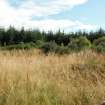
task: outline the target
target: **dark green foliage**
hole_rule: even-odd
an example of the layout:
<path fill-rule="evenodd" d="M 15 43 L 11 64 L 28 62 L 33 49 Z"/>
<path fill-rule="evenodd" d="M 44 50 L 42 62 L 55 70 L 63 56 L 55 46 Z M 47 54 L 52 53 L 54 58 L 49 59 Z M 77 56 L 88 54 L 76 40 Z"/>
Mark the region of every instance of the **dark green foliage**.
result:
<path fill-rule="evenodd" d="M 80 31 L 73 33 L 74 32 L 70 33 L 67 34 L 63 32 L 65 31 L 61 32 L 60 29 L 58 32 L 54 33 L 51 31 L 50 31 L 47 33 L 43 31 L 44 32 L 42 32 L 38 30 L 25 30 L 23 27 L 21 30 L 17 30 L 13 27 L 10 26 L 10 28 L 6 30 L 4 29 L 0 29 L 0 44 L 1 48 L 0 49 L 19 49 L 23 49 L 38 48 L 42 49 L 44 53 L 52 52 L 61 54 L 73 52 L 71 51 L 79 51 L 91 48 L 95 49 L 96 51 L 103 52 L 105 51 L 105 32 L 104 30 L 100 28 L 98 31 L 94 32 L 84 32 Z"/>
<path fill-rule="evenodd" d="M 95 46 L 100 45 L 105 47 L 105 36 L 103 37 L 101 37 L 95 40 L 94 41 L 94 45 L 97 45 Z"/>
<path fill-rule="evenodd" d="M 70 53 L 70 49 L 66 46 L 62 45 L 60 46 L 58 45 L 54 42 L 48 42 L 50 43 L 46 43 L 40 48 L 42 49 L 44 53 L 48 53 L 51 52 L 59 54 L 69 54 Z"/>
<path fill-rule="evenodd" d="M 56 50 L 56 53 L 59 54 L 69 54 L 71 52 L 69 48 L 64 46 L 58 46 Z"/>
<path fill-rule="evenodd" d="M 101 29 L 96 32 L 89 32 L 91 33 L 81 32 L 81 31 L 73 33 L 74 32 L 70 33 L 66 34 L 67 33 L 62 32 L 59 30 L 58 32 L 54 33 L 51 31 L 47 33 L 45 32 L 41 32 L 38 30 L 25 30 L 23 27 L 21 30 L 17 30 L 13 27 L 10 27 L 10 28 L 6 30 L 4 29 L 0 29 L 0 43 L 2 46 L 14 44 L 19 44 L 21 42 L 28 43 L 32 42 L 36 43 L 39 40 L 47 42 L 54 41 L 59 45 L 61 45 L 63 43 L 64 46 L 67 46 L 72 40 L 74 38 L 78 39 L 80 36 L 83 37 L 81 36 L 85 37 L 93 43 L 94 41 L 95 40 L 103 36 L 105 36 L 105 31 Z"/>
<path fill-rule="evenodd" d="M 44 44 L 41 48 L 42 49 L 44 53 L 55 52 L 56 52 L 57 47 L 58 47 L 56 43 L 54 42 L 48 42 Z"/>
<path fill-rule="evenodd" d="M 36 44 L 36 48 L 40 48 L 46 43 L 42 40 L 37 40 L 35 44 Z"/>
<path fill-rule="evenodd" d="M 68 47 L 72 50 L 77 51 L 84 50 L 91 47 L 91 43 L 90 42 L 86 37 L 78 37 L 80 38 L 75 38 L 71 40 L 71 41 L 68 45 Z"/>
<path fill-rule="evenodd" d="M 20 44 L 10 45 L 9 45 L 3 48 L 6 49 L 10 50 L 17 49 L 29 49 L 36 48 L 36 47 L 35 43 L 25 43 L 25 44 L 21 42 Z"/>
<path fill-rule="evenodd" d="M 105 47 L 104 47 L 100 45 L 96 46 L 95 45 L 94 49 L 96 52 L 101 53 L 105 53 Z"/>
<path fill-rule="evenodd" d="M 19 44 L 21 42 L 27 43 L 34 42 L 34 43 L 38 40 L 44 40 L 45 38 L 45 36 L 38 30 L 24 30 L 24 29 L 23 27 L 20 31 L 15 29 L 16 28 L 11 27 L 10 28 L 6 30 L 2 29 L 0 29 L 0 44 L 3 46 L 10 45 Z"/>
<path fill-rule="evenodd" d="M 70 37 L 72 36 L 68 35 L 64 35 L 60 34 L 62 35 L 54 34 L 56 35 L 52 34 L 53 35 L 49 34 L 51 35 L 48 34 L 46 37 L 46 41 L 50 42 L 48 41 L 54 41 L 59 45 L 61 45 L 63 43 L 65 46 L 68 45 L 69 41 L 70 43 Z"/>
<path fill-rule="evenodd" d="M 94 41 L 94 49 L 98 52 L 105 52 L 105 37 L 101 37 L 97 39 Z"/>

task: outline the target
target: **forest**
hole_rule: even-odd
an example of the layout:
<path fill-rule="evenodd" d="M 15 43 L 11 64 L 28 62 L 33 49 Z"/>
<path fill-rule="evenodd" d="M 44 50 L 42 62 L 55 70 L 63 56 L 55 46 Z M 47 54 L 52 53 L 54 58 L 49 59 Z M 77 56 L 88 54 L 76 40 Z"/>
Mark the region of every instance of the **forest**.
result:
<path fill-rule="evenodd" d="M 105 32 L 101 27 L 100 29 L 96 31 L 92 31 L 88 32 L 82 31 L 72 32 L 68 33 L 62 32 L 59 30 L 56 32 L 55 33 L 51 31 L 47 32 L 41 31 L 37 29 L 35 30 L 26 30 L 23 28 L 20 29 L 22 30 L 18 30 L 13 27 L 10 26 L 8 29 L 1 28 L 0 31 L 0 49 L 6 49 L 10 50 L 15 49 L 29 49 L 36 48 L 41 49 L 44 53 L 48 53 L 50 52 L 62 54 L 73 52 L 75 51 L 76 52 L 83 50 L 90 49 L 94 50 L 98 52 L 105 52 Z"/>

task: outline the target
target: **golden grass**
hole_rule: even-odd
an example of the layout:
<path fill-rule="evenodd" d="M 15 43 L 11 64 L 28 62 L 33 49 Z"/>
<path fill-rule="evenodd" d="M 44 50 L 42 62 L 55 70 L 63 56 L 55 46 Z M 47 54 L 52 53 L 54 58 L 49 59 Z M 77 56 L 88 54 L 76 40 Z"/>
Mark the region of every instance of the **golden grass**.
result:
<path fill-rule="evenodd" d="M 45 55 L 43 54 L 39 51 L 33 50 L 25 51 L 23 50 L 17 51 L 13 50 L 15 51 L 0 51 L 0 105 L 100 105 L 100 104 L 105 98 L 105 58 L 104 54 L 97 54 L 91 51 L 82 52 L 78 53 L 74 53 L 69 55 L 63 55 L 61 56 L 53 54 Z"/>

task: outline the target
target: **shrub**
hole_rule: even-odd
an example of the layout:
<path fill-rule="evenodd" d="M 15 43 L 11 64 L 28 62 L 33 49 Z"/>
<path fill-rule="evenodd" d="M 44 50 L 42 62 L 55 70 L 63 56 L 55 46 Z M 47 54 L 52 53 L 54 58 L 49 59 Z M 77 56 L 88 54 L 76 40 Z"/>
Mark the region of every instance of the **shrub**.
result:
<path fill-rule="evenodd" d="M 55 43 L 55 42 L 47 42 L 49 43 L 45 43 L 41 48 L 45 54 L 46 53 L 52 52 L 58 54 L 69 54 L 70 52 L 69 48 L 66 46 L 62 45 L 60 46 Z"/>
<path fill-rule="evenodd" d="M 95 51 L 100 52 L 105 52 L 105 37 L 100 37 L 102 38 L 99 38 L 95 40 L 94 41 L 93 43 Z"/>
<path fill-rule="evenodd" d="M 62 46 L 58 46 L 56 50 L 56 53 L 61 54 L 69 54 L 70 53 L 70 49 L 68 47 Z"/>
<path fill-rule="evenodd" d="M 105 47 L 104 47 L 100 45 L 96 46 L 95 45 L 94 50 L 99 53 L 104 53 L 105 51 Z"/>
<path fill-rule="evenodd" d="M 33 42 L 29 43 L 24 43 L 26 44 L 22 43 L 13 45 L 6 46 L 4 49 L 12 50 L 15 49 L 31 49 L 36 47 L 35 43 L 31 43 Z"/>
<path fill-rule="evenodd" d="M 55 52 L 57 48 L 57 44 L 54 42 L 49 42 L 45 43 L 44 45 L 42 45 L 41 49 L 42 49 L 44 53 Z"/>
<path fill-rule="evenodd" d="M 36 44 L 36 48 L 41 48 L 44 44 L 45 42 L 41 40 L 37 40 L 35 44 Z"/>
<path fill-rule="evenodd" d="M 78 37 L 80 38 L 72 39 L 71 41 L 68 45 L 68 46 L 71 50 L 78 51 L 87 49 L 91 47 L 91 42 L 85 37 Z"/>
<path fill-rule="evenodd" d="M 93 44 L 94 42 L 94 45 L 99 46 L 97 45 L 105 46 L 105 37 L 100 37 L 102 38 L 99 38 L 95 40 L 94 40 Z"/>

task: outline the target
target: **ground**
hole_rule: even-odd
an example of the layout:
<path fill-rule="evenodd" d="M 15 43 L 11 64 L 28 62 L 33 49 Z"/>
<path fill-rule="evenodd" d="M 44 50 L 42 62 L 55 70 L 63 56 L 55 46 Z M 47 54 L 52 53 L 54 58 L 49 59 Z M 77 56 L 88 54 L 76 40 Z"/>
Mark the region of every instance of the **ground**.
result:
<path fill-rule="evenodd" d="M 94 52 L 90 51 L 75 53 L 67 55 L 59 55 L 51 54 L 45 55 L 41 52 L 37 50 L 27 50 L 29 51 L 23 50 L 15 50 L 11 51 L 0 51 L 0 105 L 100 105 L 101 102 L 104 101 L 105 97 L 105 58 L 104 54 L 98 54 Z"/>

